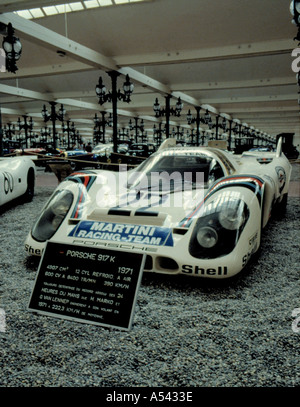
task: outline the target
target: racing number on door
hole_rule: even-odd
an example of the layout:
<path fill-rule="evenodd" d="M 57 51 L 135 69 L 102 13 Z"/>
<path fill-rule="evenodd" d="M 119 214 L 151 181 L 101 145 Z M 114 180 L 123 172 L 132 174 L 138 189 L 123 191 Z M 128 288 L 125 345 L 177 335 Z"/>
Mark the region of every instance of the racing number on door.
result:
<path fill-rule="evenodd" d="M 10 192 L 13 192 L 14 186 L 14 182 L 13 177 L 10 173 L 6 172 L 3 172 L 4 180 L 4 191 L 6 195 Z"/>

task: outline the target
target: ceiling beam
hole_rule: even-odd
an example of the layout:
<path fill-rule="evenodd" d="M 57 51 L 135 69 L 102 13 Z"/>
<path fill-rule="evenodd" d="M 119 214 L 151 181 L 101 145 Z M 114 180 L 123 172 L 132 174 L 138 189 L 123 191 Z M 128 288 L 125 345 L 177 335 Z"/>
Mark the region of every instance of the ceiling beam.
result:
<path fill-rule="evenodd" d="M 25 89 L 17 87 L 6 85 L 4 84 L 0 84 L 0 93 L 9 94 L 9 95 L 18 96 L 31 99 L 38 100 L 47 101 L 51 101 L 54 99 L 51 95 Z"/>
<path fill-rule="evenodd" d="M 65 51 L 67 55 L 74 59 L 79 69 L 79 63 L 90 67 L 93 69 L 97 68 L 103 70 L 117 70 L 124 75 L 128 74 L 134 81 L 149 89 L 164 95 L 169 94 L 175 97 L 179 95 L 185 103 L 206 108 L 211 112 L 216 114 L 220 114 L 218 110 L 210 105 L 213 103 L 229 103 L 224 99 L 212 100 L 204 99 L 200 101 L 190 96 L 186 95 L 178 89 L 176 89 L 151 78 L 127 66 L 130 62 L 126 62 L 126 66 L 120 68 L 117 57 L 110 58 L 86 47 L 33 22 L 11 13 L 0 15 L 0 21 L 5 24 L 12 23 L 18 33 L 22 34 L 20 37 L 55 51 L 58 49 Z M 294 46 L 293 40 L 280 40 L 251 44 L 245 44 L 221 48 L 217 48 L 192 51 L 185 51 L 173 53 L 166 53 L 162 54 L 163 58 L 156 54 L 152 54 L 151 57 L 154 64 L 167 63 L 175 63 L 188 62 L 195 60 L 202 61 L 216 59 L 240 58 L 250 57 L 260 55 L 271 55 L 291 52 Z M 0 85 L 0 93 L 2 88 L 2 93 L 24 98 L 47 101 L 56 100 L 52 95 L 18 88 L 8 87 L 3 87 L 7 85 Z M 65 98 L 57 100 L 64 100 L 67 105 L 80 108 L 80 109 L 99 110 L 99 105 L 92 103 Z M 124 110 L 119 113 L 131 117 L 135 114 Z M 280 96 L 276 97 L 275 101 L 286 100 L 291 100 L 288 95 L 284 95 L 285 99 L 280 99 Z M 230 103 L 239 102 L 243 102 L 243 98 L 238 98 L 230 101 Z M 260 101 L 272 101 L 270 98 L 263 96 Z M 150 59 L 145 56 L 147 60 L 142 62 L 143 65 L 151 63 Z M 253 98 L 252 102 L 256 102 L 257 98 Z M 129 61 L 131 57 L 124 57 Z M 237 110 L 233 110 L 233 114 L 236 114 Z M 58 72 L 58 66 L 54 69 Z M 30 77 L 28 70 L 26 74 Z M 131 61 L 130 65 L 134 65 Z"/>
<path fill-rule="evenodd" d="M 84 72 L 85 71 L 94 70 L 95 68 L 87 64 L 82 63 L 78 61 L 71 61 L 73 62 L 68 62 L 60 64 L 54 64 L 50 65 L 26 68 L 19 69 L 16 74 L 7 72 L 5 73 L 5 77 L 0 79 L 17 79 L 28 78 L 33 77 L 31 78 L 46 76 L 58 75 L 63 74 Z"/>
<path fill-rule="evenodd" d="M 118 70 L 121 74 L 126 75 L 128 74 L 132 80 L 136 81 L 144 86 L 153 90 L 153 91 L 157 91 L 161 93 L 170 94 L 171 90 L 168 86 L 157 81 L 129 67 L 125 67 Z"/>
<path fill-rule="evenodd" d="M 254 79 L 250 80 L 236 81 L 225 81 L 203 82 L 183 84 L 173 84 L 172 88 L 182 92 L 189 91 L 197 91 L 216 90 L 252 88 L 257 88 L 277 86 L 296 85 L 296 80 L 292 77 L 278 77 L 276 78 Z"/>
<path fill-rule="evenodd" d="M 99 110 L 99 105 L 95 103 L 84 102 L 79 100 L 63 98 L 59 99 L 54 100 L 56 101 L 56 102 L 67 106 L 71 106 L 78 107 L 83 109 L 94 110 Z"/>
<path fill-rule="evenodd" d="M 0 110 L 1 114 L 10 115 L 22 115 L 26 113 L 24 111 L 20 109 L 16 109 L 6 108 L 0 107 Z"/>
<path fill-rule="evenodd" d="M 236 103 L 254 103 L 269 102 L 288 101 L 297 100 L 297 98 L 295 94 L 288 94 L 286 95 L 273 95 L 257 96 L 253 96 L 243 97 L 241 96 L 224 98 L 203 98 L 202 101 L 204 103 L 210 103 L 218 105 Z"/>
<path fill-rule="evenodd" d="M 191 62 L 199 62 L 215 60 L 221 60 L 259 56 L 283 54 L 291 53 L 295 46 L 292 39 L 281 39 L 274 41 L 264 41 L 256 43 L 240 44 L 229 46 L 211 48 L 195 50 L 189 50 L 171 51 L 160 53 L 152 53 L 135 55 L 127 56 L 129 55 L 115 56 L 114 59 L 118 66 L 156 65 L 163 64 L 175 64 Z"/>
<path fill-rule="evenodd" d="M 102 69 L 117 70 L 118 68 L 113 59 L 107 57 L 99 53 L 65 37 L 30 20 L 21 17 L 13 13 L 8 13 L 0 15 L 0 22 L 6 24 L 11 23 L 20 35 L 21 34 L 24 39 L 29 39 L 30 41 L 53 50 L 61 50 L 74 59 L 81 62 L 86 63 L 91 66 L 97 67 Z"/>
<path fill-rule="evenodd" d="M 255 114 L 254 118 L 256 117 L 256 113 L 266 113 L 273 112 L 271 113 L 278 112 L 297 112 L 299 118 L 299 108 L 300 107 L 295 104 L 295 106 L 271 106 L 273 107 L 267 106 L 243 107 L 232 107 L 228 106 L 225 110 L 229 113 L 234 113 L 242 115 L 242 114 L 246 114 L 250 113 Z"/>
<path fill-rule="evenodd" d="M 170 88 L 166 85 L 128 67 L 119 69 L 114 60 L 65 37 L 50 30 L 30 20 L 21 17 L 13 13 L 8 13 L 0 15 L 0 22 L 7 24 L 11 22 L 14 27 L 24 38 L 53 50 L 61 50 L 65 51 L 67 55 L 71 57 L 75 60 L 103 70 L 117 70 L 121 74 L 130 76 L 132 80 L 136 81 L 141 84 L 161 93 L 171 93 Z"/>

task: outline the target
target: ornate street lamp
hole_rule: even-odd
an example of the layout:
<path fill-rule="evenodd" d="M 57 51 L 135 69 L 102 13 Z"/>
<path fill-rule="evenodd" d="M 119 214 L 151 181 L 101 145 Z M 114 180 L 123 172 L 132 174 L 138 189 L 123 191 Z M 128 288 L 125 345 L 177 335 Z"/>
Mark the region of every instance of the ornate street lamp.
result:
<path fill-rule="evenodd" d="M 218 120 L 219 122 L 219 117 L 217 114 L 216 119 L 216 124 L 213 124 L 212 119 L 210 114 L 207 109 L 206 112 L 202 121 L 204 124 L 208 125 L 210 131 L 211 130 L 214 128 L 216 128 L 216 135 L 215 139 L 218 139 L 218 129 L 219 125 Z"/>
<path fill-rule="evenodd" d="M 171 100 L 169 99 L 173 96 L 168 95 L 167 97 L 166 95 L 166 106 L 165 108 L 161 108 L 157 97 L 155 100 L 155 104 L 154 102 L 153 108 L 156 117 L 167 116 L 167 114 L 172 115 L 179 117 L 183 107 L 183 104 L 180 97 L 178 99 L 175 108 L 170 108 L 170 104 L 168 102 Z"/>
<path fill-rule="evenodd" d="M 66 112 L 62 104 L 57 114 L 55 107 L 57 103 L 55 102 L 49 102 L 51 106 L 51 112 L 49 113 L 45 105 L 43 105 L 42 116 L 44 120 L 45 123 L 50 120 L 52 121 L 53 135 L 53 148 L 55 149 L 57 148 L 56 141 L 56 128 L 55 124 L 56 120 L 62 121 L 63 123 Z"/>
<path fill-rule="evenodd" d="M 133 91 L 134 87 L 135 86 L 131 83 L 128 75 L 126 75 L 126 79 L 123 85 L 124 94 L 120 90 L 116 91 L 113 86 L 112 90 L 107 92 L 106 89 L 105 85 L 103 84 L 102 77 L 99 77 L 98 83 L 95 88 L 96 94 L 99 100 L 99 104 L 101 104 L 101 105 L 106 102 L 112 102 L 115 97 L 120 100 L 128 103 L 131 101 L 130 97 Z M 112 78 L 112 82 L 120 75 L 117 71 L 112 71 L 107 74 Z"/>
<path fill-rule="evenodd" d="M 62 125 L 62 129 L 63 133 L 67 133 L 67 148 L 69 151 L 70 147 L 70 139 L 74 139 L 75 134 L 76 130 L 74 122 L 71 123 L 70 119 L 69 121 L 68 119 L 66 125 L 63 121 Z"/>
<path fill-rule="evenodd" d="M 129 129 L 130 131 L 135 130 L 135 142 L 139 141 L 138 140 L 139 133 L 138 131 L 140 130 L 142 134 L 142 138 L 143 138 L 144 126 L 144 121 L 142 118 L 139 125 L 138 122 L 139 119 L 135 117 L 134 120 L 135 120 L 135 124 L 134 126 L 130 118 L 129 123 Z"/>
<path fill-rule="evenodd" d="M 118 132 L 119 138 L 119 140 L 124 141 L 124 140 L 128 140 L 129 138 L 129 129 L 125 129 L 124 126 L 121 131 L 120 128 Z"/>
<path fill-rule="evenodd" d="M 155 113 L 155 117 L 167 116 L 166 117 L 166 137 L 169 138 L 170 131 L 169 126 L 170 116 L 173 115 L 177 117 L 179 117 L 183 107 L 183 104 L 180 97 L 178 99 L 175 108 L 171 108 L 170 105 L 170 100 L 172 97 L 171 95 L 167 95 L 165 98 L 166 102 L 165 104 L 165 108 L 161 108 L 157 97 L 153 106 L 153 109 Z"/>
<path fill-rule="evenodd" d="M 3 131 L 3 132 L 6 137 L 7 138 L 12 139 L 12 136 L 16 135 L 15 134 L 15 125 L 11 123 L 6 123 L 8 124 L 4 126 Z"/>
<path fill-rule="evenodd" d="M 226 132 L 227 122 L 225 117 L 223 117 L 223 119 L 220 125 L 220 127 L 224 130 L 222 131 Z"/>
<path fill-rule="evenodd" d="M 300 45 L 300 0 L 292 0 L 290 4 L 290 11 L 293 17 L 292 22 L 294 24 L 298 27 L 298 31 L 296 37 L 293 39 L 299 41 L 298 45 Z M 298 102 L 299 106 L 300 104 L 300 72 L 298 72 L 296 76 L 297 81 L 299 89 L 298 95 L 299 93 Z"/>
<path fill-rule="evenodd" d="M 101 142 L 105 143 L 105 128 L 106 126 L 113 127 L 113 122 L 112 115 L 110 112 L 108 120 L 105 119 L 106 112 L 102 110 L 101 115 L 102 115 L 102 119 L 100 120 L 97 115 L 96 112 L 93 120 L 94 122 L 94 140 L 92 140 L 96 143 L 101 143 Z"/>
<path fill-rule="evenodd" d="M 11 23 L 8 23 L 7 28 L 7 34 L 4 38 L 2 44 L 2 46 L 5 52 L 6 60 L 6 70 L 9 72 L 15 73 L 18 69 L 16 65 L 16 60 L 17 62 L 20 58 L 22 51 L 22 45 L 19 39 L 19 38 L 14 36 L 14 29 Z"/>
<path fill-rule="evenodd" d="M 290 4 L 290 11 L 293 17 L 292 21 L 293 25 L 294 23 L 298 28 L 297 36 L 293 38 L 295 39 L 294 40 L 300 41 L 300 1 L 298 0 L 292 0 Z"/>
<path fill-rule="evenodd" d="M 40 141 L 46 143 L 48 141 L 48 137 L 52 136 L 51 135 L 50 129 L 46 126 L 43 128 L 41 128 L 40 133 Z"/>
<path fill-rule="evenodd" d="M 162 142 L 163 139 L 161 135 L 166 133 L 166 128 L 162 129 L 162 124 L 160 121 L 159 126 L 157 130 L 155 123 L 153 126 L 153 136 L 154 142 L 155 142 L 157 147 L 159 147 Z"/>
<path fill-rule="evenodd" d="M 116 71 L 109 71 L 108 74 L 111 78 L 112 86 L 112 91 L 107 92 L 104 83 L 103 85 L 102 77 L 99 77 L 98 83 L 95 89 L 100 105 L 106 102 L 112 102 L 113 136 L 113 148 L 114 152 L 117 152 L 118 146 L 118 136 L 117 113 L 117 101 L 119 100 L 128 103 L 131 101 L 130 97 L 133 92 L 134 86 L 130 81 L 128 74 L 123 85 L 123 89 L 124 93 L 117 89 L 117 77 L 121 74 Z"/>
<path fill-rule="evenodd" d="M 190 108 L 189 110 L 186 118 L 189 125 L 195 123 L 196 123 L 196 145 L 199 146 L 200 142 L 200 123 L 202 122 L 206 122 L 200 116 L 200 112 L 201 108 L 197 106 L 195 108 L 197 113 L 196 117 L 193 117 L 191 113 Z"/>
<path fill-rule="evenodd" d="M 28 129 L 30 132 L 34 129 L 33 128 L 34 123 L 32 117 L 29 118 L 29 121 L 27 121 L 28 117 L 27 115 L 23 115 L 23 121 L 22 123 L 19 117 L 18 120 L 18 131 L 21 131 L 23 128 L 25 132 L 25 145 L 27 149 L 28 147 L 28 138 L 30 138 L 30 136 L 28 133 Z"/>

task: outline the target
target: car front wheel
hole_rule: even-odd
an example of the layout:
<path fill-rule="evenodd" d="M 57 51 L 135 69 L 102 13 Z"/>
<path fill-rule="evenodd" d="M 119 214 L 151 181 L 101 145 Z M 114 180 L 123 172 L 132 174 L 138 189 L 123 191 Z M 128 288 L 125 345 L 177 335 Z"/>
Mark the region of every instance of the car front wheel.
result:
<path fill-rule="evenodd" d="M 27 187 L 26 191 L 24 195 L 24 201 L 26 202 L 30 202 L 33 198 L 34 194 L 35 184 L 34 170 L 32 169 L 30 169 L 27 175 Z"/>

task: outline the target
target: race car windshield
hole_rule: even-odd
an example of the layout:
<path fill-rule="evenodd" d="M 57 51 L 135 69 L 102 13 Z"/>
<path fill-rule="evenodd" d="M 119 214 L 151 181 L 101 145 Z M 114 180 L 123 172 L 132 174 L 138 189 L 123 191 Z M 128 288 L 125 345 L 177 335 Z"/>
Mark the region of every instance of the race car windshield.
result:
<path fill-rule="evenodd" d="M 213 168 L 216 173 L 217 168 L 219 172 L 218 178 L 224 175 L 219 163 L 212 157 L 202 154 L 184 154 L 180 155 L 162 154 L 152 156 L 133 171 L 128 181 L 128 188 L 149 189 L 164 189 L 173 190 L 180 189 L 184 183 L 190 183 L 193 188 L 205 187 Z M 164 181 L 170 180 L 169 184 Z"/>

